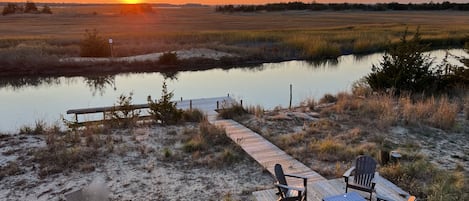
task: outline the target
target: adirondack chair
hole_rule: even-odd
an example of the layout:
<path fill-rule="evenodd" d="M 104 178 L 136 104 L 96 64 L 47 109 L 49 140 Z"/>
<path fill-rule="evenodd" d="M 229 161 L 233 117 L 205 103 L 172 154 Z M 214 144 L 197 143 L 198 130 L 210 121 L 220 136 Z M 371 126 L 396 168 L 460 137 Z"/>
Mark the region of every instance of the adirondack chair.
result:
<path fill-rule="evenodd" d="M 302 176 L 297 175 L 287 174 L 284 173 L 281 165 L 280 164 L 276 164 L 274 168 L 277 181 L 274 185 L 278 188 L 278 193 L 279 197 L 277 201 L 306 201 L 307 199 L 307 178 Z M 303 180 L 303 187 L 290 186 L 287 184 L 286 177 L 290 177 Z"/>
<path fill-rule="evenodd" d="M 376 184 L 375 177 L 375 173 L 377 162 L 373 158 L 369 156 L 361 155 L 356 158 L 355 165 L 346 171 L 343 176 L 345 180 L 346 186 L 346 194 L 349 188 L 351 188 L 370 193 L 369 201 L 371 201 L 373 192 Z M 353 175 L 353 180 L 348 179 Z"/>

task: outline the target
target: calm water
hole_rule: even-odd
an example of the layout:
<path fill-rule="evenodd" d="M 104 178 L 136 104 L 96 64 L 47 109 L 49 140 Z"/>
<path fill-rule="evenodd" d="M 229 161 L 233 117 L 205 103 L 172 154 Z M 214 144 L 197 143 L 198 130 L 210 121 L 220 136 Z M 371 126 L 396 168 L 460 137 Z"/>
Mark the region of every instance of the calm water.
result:
<path fill-rule="evenodd" d="M 302 61 L 293 61 L 265 64 L 252 68 L 239 68 L 227 70 L 216 69 L 203 71 L 181 72 L 176 75 L 177 79 L 167 80 L 168 88 L 174 91 L 174 99 L 191 99 L 224 96 L 229 95 L 238 99 L 242 99 L 246 105 L 261 105 L 265 108 L 272 108 L 276 106 L 289 106 L 289 85 L 293 84 L 293 103 L 297 104 L 310 97 L 317 99 L 328 93 L 334 94 L 340 91 L 350 90 L 351 85 L 357 80 L 371 72 L 371 64 L 378 64 L 383 55 L 379 53 L 359 57 L 351 55 L 339 57 L 337 61 L 314 63 Z M 17 132 L 18 128 L 24 125 L 34 125 L 35 120 L 43 120 L 50 123 L 57 122 L 62 115 L 69 120 L 73 117 L 65 115 L 67 110 L 80 108 L 93 107 L 112 106 L 119 95 L 133 93 L 133 104 L 146 103 L 147 96 L 151 95 L 154 99 L 159 98 L 164 77 L 161 73 L 133 73 L 102 77 L 66 77 L 25 79 L 21 78 L 0 80 L 0 132 Z M 433 51 L 431 55 L 440 59 L 445 55 L 445 51 Z M 467 55 L 461 50 L 450 50 L 453 55 Z"/>

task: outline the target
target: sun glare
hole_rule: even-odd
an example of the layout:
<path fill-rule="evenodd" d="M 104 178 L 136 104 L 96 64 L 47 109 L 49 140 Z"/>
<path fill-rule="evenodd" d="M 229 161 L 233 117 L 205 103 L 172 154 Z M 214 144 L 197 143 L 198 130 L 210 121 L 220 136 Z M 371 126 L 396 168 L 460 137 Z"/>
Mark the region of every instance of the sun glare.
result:
<path fill-rule="evenodd" d="M 141 0 L 122 0 L 123 3 L 128 4 L 137 4 L 141 3 Z"/>

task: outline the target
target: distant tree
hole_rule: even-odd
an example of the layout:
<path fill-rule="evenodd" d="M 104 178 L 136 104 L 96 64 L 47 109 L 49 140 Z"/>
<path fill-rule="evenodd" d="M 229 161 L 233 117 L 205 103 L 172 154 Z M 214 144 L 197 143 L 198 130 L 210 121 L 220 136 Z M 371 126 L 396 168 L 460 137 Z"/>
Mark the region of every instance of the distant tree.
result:
<path fill-rule="evenodd" d="M 38 13 L 38 9 L 35 4 L 34 2 L 29 1 L 27 2 L 26 3 L 24 9 L 24 13 Z"/>
<path fill-rule="evenodd" d="M 408 33 L 406 29 L 399 43 L 391 47 L 386 51 L 380 64 L 372 66 L 372 73 L 365 77 L 367 82 L 373 90 L 382 91 L 382 90 L 393 89 L 397 95 L 404 91 L 411 92 L 431 92 L 435 90 L 433 73 L 431 66 L 433 61 L 428 54 L 424 53 L 429 46 L 420 44 L 420 36 L 418 28 L 412 39 L 407 39 Z"/>
<path fill-rule="evenodd" d="M 97 30 L 95 29 L 92 31 L 86 30 L 85 37 L 80 43 L 80 56 L 85 57 L 107 57 L 111 54 L 109 46 L 107 40 L 99 35 Z"/>
<path fill-rule="evenodd" d="M 52 14 L 52 10 L 51 9 L 48 5 L 44 5 L 43 10 L 42 8 L 41 13 L 48 14 Z"/>
<path fill-rule="evenodd" d="M 2 13 L 3 16 L 10 14 L 14 14 L 19 8 L 19 6 L 17 4 L 13 3 L 9 3 L 5 6 L 4 7 Z"/>

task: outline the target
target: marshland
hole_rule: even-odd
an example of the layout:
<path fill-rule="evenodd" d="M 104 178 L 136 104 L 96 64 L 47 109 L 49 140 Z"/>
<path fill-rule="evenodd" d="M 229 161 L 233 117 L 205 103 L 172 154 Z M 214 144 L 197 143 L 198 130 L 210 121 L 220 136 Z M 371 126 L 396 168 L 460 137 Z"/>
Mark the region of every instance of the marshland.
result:
<path fill-rule="evenodd" d="M 16 127 L 0 128 L 0 200 L 63 200 L 68 193 L 93 186 L 112 200 L 253 200 L 252 192 L 272 188 L 274 180 L 266 171 L 225 135 L 224 129 L 209 124 L 203 112 L 198 110 L 170 110 L 171 121 L 152 112 L 152 121 L 138 121 L 130 105 L 148 102 L 156 112 L 160 107 L 173 108 L 168 100 L 222 96 L 235 91 L 238 100 L 247 98 L 242 106 L 235 104 L 220 112 L 219 118 L 232 118 L 258 133 L 292 156 L 327 178 L 339 178 L 357 155 L 368 154 L 381 161 L 382 152 L 397 151 L 403 155 L 400 163 L 380 164 L 379 173 L 421 200 L 467 200 L 469 165 L 469 102 L 466 51 L 469 15 L 468 11 L 336 11 L 216 12 L 215 7 L 201 6 L 153 7 L 148 12 L 129 5 L 50 5 L 53 14 L 17 14 L 0 16 L 1 97 L 9 103 L 1 103 L 2 108 L 13 108 L 16 101 L 29 110 L 1 111 L 11 117 L 19 113 L 27 118 L 42 107 L 50 108 L 56 121 L 38 118 Z M 78 127 L 65 116 L 63 120 L 53 108 L 70 109 L 84 107 L 121 105 L 129 111 L 110 111 L 110 121 Z M 106 40 L 113 38 L 112 59 L 98 62 L 76 62 L 69 60 L 83 57 L 82 42 L 91 36 Z M 385 71 L 400 58 L 425 71 L 425 79 L 414 79 L 406 85 L 389 85 L 387 79 L 396 79 Z M 114 61 L 119 58 L 155 53 L 159 56 L 142 61 Z M 295 101 L 288 108 L 288 85 L 301 77 L 301 84 L 294 83 Z M 196 56 L 194 52 L 207 49 L 232 56 L 213 59 L 208 51 Z M 195 56 L 184 57 L 171 53 L 183 50 L 192 51 Z M 327 88 L 337 82 L 338 86 L 312 95 L 314 88 Z M 68 98 L 85 100 L 66 105 Z M 312 82 L 321 77 L 332 82 Z M 169 56 L 168 62 L 160 62 L 164 56 Z M 409 69 L 408 75 L 421 75 Z M 42 98 L 51 104 L 41 106 Z M 249 76 L 260 72 L 257 76 L 250 81 Z M 263 97 L 269 102 L 257 101 Z"/>

